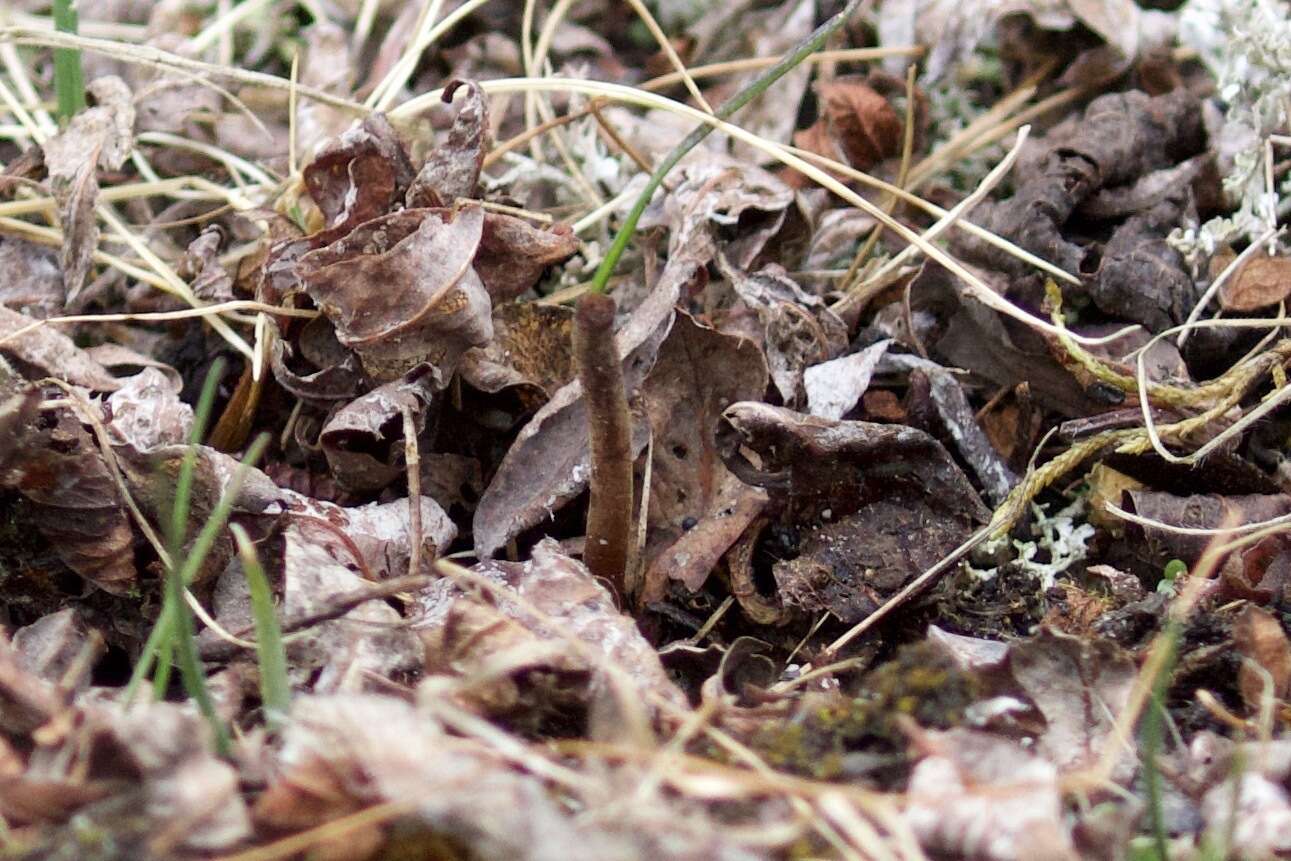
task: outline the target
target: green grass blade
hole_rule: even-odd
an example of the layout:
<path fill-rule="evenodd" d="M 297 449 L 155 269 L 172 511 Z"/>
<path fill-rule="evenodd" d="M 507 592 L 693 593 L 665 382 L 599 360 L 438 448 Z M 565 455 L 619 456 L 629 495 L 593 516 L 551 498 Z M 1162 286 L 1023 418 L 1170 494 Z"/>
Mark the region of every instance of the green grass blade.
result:
<path fill-rule="evenodd" d="M 618 262 L 635 232 L 638 222 L 654 194 L 661 186 L 666 177 L 685 155 L 713 131 L 713 126 L 702 124 L 695 129 L 657 165 L 596 271 L 589 290 L 600 293 L 605 292 Z M 726 119 L 750 101 L 763 93 L 779 79 L 802 63 L 808 56 L 822 49 L 830 36 L 852 16 L 860 5 L 860 0 L 849 0 L 845 8 L 823 24 L 789 54 L 716 109 L 715 114 L 719 119 Z"/>
<path fill-rule="evenodd" d="M 1182 627 L 1178 620 L 1172 619 L 1167 624 L 1162 635 L 1162 648 L 1167 649 L 1160 670 L 1152 681 L 1151 695 L 1141 723 L 1141 754 L 1147 798 L 1149 819 L 1155 852 L 1162 861 L 1169 858 L 1168 845 L 1163 808 L 1163 792 L 1162 779 L 1158 763 L 1163 740 L 1165 714 L 1165 696 L 1175 663 Z"/>
<path fill-rule="evenodd" d="M 189 446 L 182 459 L 166 533 L 167 552 L 170 557 L 170 569 L 175 566 L 182 550 L 191 503 L 191 495 L 198 445 L 201 441 L 213 410 L 215 398 L 226 363 L 222 357 L 217 357 L 208 371 L 194 411 L 194 418 L 189 438 Z M 125 692 L 125 703 L 132 703 L 143 680 L 151 672 L 154 660 L 163 649 L 168 659 L 172 651 L 170 643 L 174 628 L 173 608 L 165 596 L 162 609 L 134 668 Z M 170 670 L 168 664 L 163 671 L 160 667 L 153 684 L 159 698 L 164 693 Z"/>
<path fill-rule="evenodd" d="M 86 106 L 84 94 L 85 90 L 80 49 L 56 48 L 54 52 L 54 78 L 58 118 L 64 126 L 72 117 Z M 59 32 L 77 34 L 79 26 L 75 0 L 53 0 L 53 15 L 55 27 Z"/>
<path fill-rule="evenodd" d="M 278 729 L 290 709 L 291 690 L 287 672 L 287 661 L 281 630 L 275 612 L 272 594 L 268 580 L 247 534 L 238 524 L 229 526 L 237 544 L 247 582 L 255 624 L 261 695 L 266 721 L 271 729 Z"/>

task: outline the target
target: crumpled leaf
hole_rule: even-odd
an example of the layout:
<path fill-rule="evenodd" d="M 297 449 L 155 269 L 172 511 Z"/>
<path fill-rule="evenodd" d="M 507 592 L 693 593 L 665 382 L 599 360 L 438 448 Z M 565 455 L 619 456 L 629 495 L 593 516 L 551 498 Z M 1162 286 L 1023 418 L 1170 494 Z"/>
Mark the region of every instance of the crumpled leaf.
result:
<path fill-rule="evenodd" d="M 723 464 L 714 436 L 723 411 L 732 402 L 761 397 L 769 382 L 765 363 L 753 342 L 700 326 L 694 319 L 683 313 L 674 325 L 643 388 L 644 407 L 652 429 L 653 439 L 647 556 L 652 560 L 646 575 L 644 600 L 661 597 L 667 578 L 681 581 L 689 591 L 698 591 L 718 561 L 762 509 L 766 495 L 740 482 Z"/>
<path fill-rule="evenodd" d="M 324 242 L 338 239 L 359 225 L 386 213 L 394 203 L 402 198 L 413 178 L 413 170 L 396 133 L 384 116 L 373 113 L 323 148 L 303 170 L 303 178 L 310 195 L 325 217 Z"/>
<path fill-rule="evenodd" d="M 520 218 L 493 212 L 486 212 L 479 247 L 473 262 L 476 271 L 495 303 L 517 297 L 534 286 L 547 268 L 565 261 L 578 251 L 579 241 L 568 225 L 558 224 L 546 229 L 537 228 Z"/>
<path fill-rule="evenodd" d="M 955 729 L 944 732 L 924 732 L 918 737 L 931 754 L 921 759 L 912 772 L 903 816 L 923 847 L 935 855 L 999 861 L 1025 861 L 1042 858 L 1057 861 L 1074 861 L 1078 857 L 1064 825 L 1062 794 L 1056 769 L 1051 763 L 1026 751 L 1013 741 L 973 730 Z"/>
<path fill-rule="evenodd" d="M 127 592 L 136 578 L 133 549 L 133 535 L 122 498 L 95 442 L 70 409 L 36 415 L 18 430 L 21 458 L 11 458 L 0 474 L 0 486 L 17 490 L 29 501 L 32 521 L 68 568 L 94 585 L 115 595 Z"/>
<path fill-rule="evenodd" d="M 772 569 L 783 601 L 810 613 L 829 611 L 849 625 L 866 617 L 885 599 L 961 543 L 976 526 L 989 520 L 989 512 L 943 446 L 924 432 L 906 427 L 856 422 L 834 422 L 759 403 L 743 402 L 730 406 L 723 415 L 728 428 L 719 436 L 727 466 L 744 482 L 765 488 L 783 508 L 782 522 L 799 530 L 797 557 L 776 563 Z M 740 450 L 748 447 L 762 462 L 755 467 Z"/>
<path fill-rule="evenodd" d="M 567 307 L 524 302 L 495 305 L 493 312 L 494 337 L 487 345 L 469 350 L 464 354 L 460 370 L 463 380 L 481 391 L 492 394 L 507 388 L 516 388 L 523 402 L 536 408 L 575 376 L 572 352 L 573 312 Z"/>
<path fill-rule="evenodd" d="M 1248 605 L 1233 623 L 1233 645 L 1241 656 L 1246 659 L 1239 668 L 1238 687 L 1249 712 L 1257 715 L 1266 696 L 1284 700 L 1291 691 L 1291 644 L 1279 621 L 1267 611 L 1254 605 Z"/>
<path fill-rule="evenodd" d="M 389 484 L 405 472 L 403 424 L 403 410 L 407 409 L 412 415 L 418 434 L 425 429 L 434 393 L 434 382 L 429 365 L 420 365 L 400 378 L 384 385 L 349 403 L 336 412 L 323 427 L 319 441 L 337 483 L 345 489 L 360 493 L 373 492 Z"/>
<path fill-rule="evenodd" d="M 1127 706 L 1138 672 L 1136 662 L 1128 652 L 1108 640 L 1063 634 L 1042 626 L 1038 634 L 1010 646 L 1009 669 L 1022 690 L 1043 714 L 1048 727 L 1038 740 L 1038 749 L 1064 773 L 1094 766 L 1105 753 L 1108 745 L 1116 745 L 1119 754 L 1112 772 L 1113 780 L 1128 781 L 1136 767 L 1135 754 L 1116 733 L 1115 721 Z"/>
<path fill-rule="evenodd" d="M 193 421 L 193 409 L 179 399 L 179 386 L 158 368 L 148 367 L 139 373 L 129 378 L 105 400 L 105 407 L 110 417 L 106 423 L 110 433 L 119 441 L 129 445 L 142 452 L 166 445 L 182 444 L 187 440 Z"/>
<path fill-rule="evenodd" d="M 819 81 L 813 85 L 817 95 L 820 116 L 811 127 L 794 135 L 794 145 L 820 155 L 848 164 L 860 170 L 868 170 L 880 161 L 900 154 L 902 143 L 902 120 L 886 98 L 876 91 L 860 76 L 845 76 Z"/>
<path fill-rule="evenodd" d="M 1225 310 L 1246 313 L 1277 304 L 1291 295 L 1291 258 L 1258 256 L 1246 262 L 1223 286 L 1219 292 L 1220 304 Z"/>
<path fill-rule="evenodd" d="M 1213 529 L 1235 527 L 1265 520 L 1291 513 L 1291 497 L 1284 494 L 1201 494 L 1182 496 L 1157 491 L 1129 490 L 1130 512 L 1173 527 Z M 1166 558 L 1179 558 L 1190 565 L 1197 560 L 1212 540 L 1212 536 L 1183 534 L 1150 526 L 1141 527 L 1152 551 Z"/>
<path fill-rule="evenodd" d="M 141 794 L 132 809 L 149 820 L 151 836 L 162 846 L 194 852 L 227 850 L 250 835 L 250 819 L 239 789 L 237 771 L 214 755 L 206 723 L 192 707 L 168 702 L 135 703 L 129 710 L 113 705 L 83 707 L 64 729 L 38 735 L 39 745 L 31 754 L 27 775 L 44 778 L 95 782 L 125 780 L 138 784 Z"/>
<path fill-rule="evenodd" d="M 803 398 L 803 379 L 807 368 L 833 358 L 845 349 L 847 342 L 847 327 L 823 300 L 806 292 L 786 274 L 783 268 L 773 264 L 755 273 L 745 273 L 732 266 L 724 254 L 717 257 L 718 267 L 744 305 L 753 310 L 762 326 L 762 344 L 772 378 L 785 404 L 792 407 L 800 406 Z"/>
<path fill-rule="evenodd" d="M 481 208 L 472 206 L 457 210 L 406 210 L 369 221 L 335 243 L 303 255 L 297 265 L 306 290 L 335 326 L 339 342 L 358 353 L 368 374 L 380 382 L 390 381 L 422 361 L 430 363 L 437 387 L 446 387 L 464 350 L 485 344 L 492 338 L 490 298 L 471 264 L 480 240 L 484 220 Z"/>
<path fill-rule="evenodd" d="M 78 293 L 92 265 L 92 254 L 96 250 L 99 232 L 95 210 L 99 194 L 97 175 L 98 169 L 115 170 L 122 165 L 133 147 L 134 108 L 130 89 L 119 77 L 107 76 L 92 81 L 87 88 L 97 101 L 97 105 L 82 111 L 73 117 L 67 128 L 44 145 L 45 161 L 54 195 L 58 202 L 63 241 L 60 258 L 66 295 L 69 302 Z"/>
<path fill-rule="evenodd" d="M 270 355 L 270 366 L 279 385 L 296 397 L 310 404 L 331 405 L 338 401 L 347 401 L 359 395 L 367 382 L 358 357 L 340 345 L 332 326 L 324 317 L 311 321 L 300 333 L 297 345 L 293 346 L 280 336 L 274 337 Z M 277 332 L 277 324 L 270 322 L 271 331 Z"/>
<path fill-rule="evenodd" d="M 451 206 L 458 198 L 478 198 L 479 177 L 484 157 L 492 146 L 487 102 L 479 85 L 473 81 L 453 80 L 444 87 L 442 101 L 451 105 L 458 90 L 464 90 L 465 94 L 446 141 L 433 149 L 419 170 L 407 193 L 407 206 L 411 208 Z"/>
<path fill-rule="evenodd" d="M 426 645 L 426 657 L 431 670 L 460 674 L 468 681 L 478 677 L 485 688 L 476 692 L 482 701 L 501 706 L 502 690 L 486 690 L 490 681 L 531 671 L 570 672 L 587 676 L 591 688 L 577 696 L 583 700 L 606 684 L 604 661 L 631 680 L 648 711 L 655 709 L 645 696 L 646 692 L 677 705 L 685 704 L 685 697 L 667 676 L 652 645 L 641 635 L 633 620 L 619 613 L 612 594 L 581 563 L 562 553 L 554 540 L 546 539 L 535 546 L 530 560 L 523 563 L 488 561 L 477 567 L 478 573 L 514 591 L 526 604 L 493 595 L 486 596 L 483 603 L 470 597 L 449 577 L 432 584 L 420 597 L 423 620 L 417 626 Z M 578 639 L 599 657 L 594 660 L 550 629 L 558 624 L 561 633 Z M 526 607 L 533 606 L 545 616 L 535 618 Z"/>
<path fill-rule="evenodd" d="M 55 685 L 61 685 L 68 681 L 82 689 L 89 683 L 88 675 L 77 679 L 67 679 L 68 671 L 75 666 L 90 639 L 91 632 L 82 613 L 76 607 L 68 607 L 42 617 L 33 623 L 17 629 L 12 636 L 12 646 L 23 669 Z"/>
<path fill-rule="evenodd" d="M 804 372 L 803 381 L 810 415 L 835 420 L 840 419 L 854 408 L 867 389 L 876 367 L 892 341 L 888 339 L 873 344 L 855 353 L 808 367 Z"/>
<path fill-rule="evenodd" d="M 445 847 L 469 846 L 472 856 L 487 861 L 553 861 L 557 858 L 582 861 L 619 857 L 659 857 L 645 837 L 649 829 L 641 825 L 641 847 L 614 835 L 623 825 L 622 817 L 606 817 L 611 826 L 569 815 L 540 777 L 500 765 L 496 753 L 473 741 L 450 735 L 434 719 L 401 699 L 365 695 L 298 698 L 270 784 L 257 801 L 254 818 L 268 828 L 305 831 L 325 821 L 385 802 L 413 802 L 413 811 L 403 820 L 407 827 L 426 829 L 427 839 L 413 844 L 438 854 Z M 344 834 L 314 845 L 314 850 L 357 861 L 375 857 L 387 838 L 387 829 L 380 824 L 348 829 Z M 733 861 L 743 861 L 751 856 L 724 854 Z"/>

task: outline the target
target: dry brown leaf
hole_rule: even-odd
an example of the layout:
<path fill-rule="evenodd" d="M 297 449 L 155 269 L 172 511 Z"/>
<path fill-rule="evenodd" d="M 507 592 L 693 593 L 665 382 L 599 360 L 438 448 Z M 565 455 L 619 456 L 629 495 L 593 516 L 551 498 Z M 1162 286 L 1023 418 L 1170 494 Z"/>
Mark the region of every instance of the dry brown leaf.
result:
<path fill-rule="evenodd" d="M 1220 303 L 1225 310 L 1246 313 L 1254 312 L 1259 309 L 1276 305 L 1291 295 L 1291 257 L 1255 257 L 1246 262 L 1235 275 L 1230 278 L 1220 290 Z"/>
<path fill-rule="evenodd" d="M 887 99 L 868 85 L 863 78 L 846 76 L 827 81 L 818 81 L 814 86 L 818 98 L 820 117 L 813 126 L 794 135 L 795 145 L 826 157 L 844 162 L 860 170 L 868 170 L 882 160 L 900 154 L 902 142 L 902 121 Z"/>
<path fill-rule="evenodd" d="M 537 228 L 520 218 L 487 211 L 478 251 L 474 259 L 475 269 L 495 303 L 515 298 L 532 288 L 547 268 L 565 261 L 579 249 L 579 241 L 567 224 L 557 224 L 548 229 Z"/>
<path fill-rule="evenodd" d="M 6 273 L 4 280 L 0 285 L 0 305 L 35 319 L 44 319 L 60 313 L 64 307 L 65 290 L 57 256 L 48 249 L 18 237 L 0 235 L 0 270 Z"/>
<path fill-rule="evenodd" d="M 306 189 L 325 217 L 324 242 L 339 239 L 359 225 L 386 213 L 396 201 L 401 200 L 413 177 L 412 167 L 394 130 L 382 115 L 373 114 L 324 147 L 302 171 Z"/>
<path fill-rule="evenodd" d="M 1277 700 L 1286 698 L 1291 691 L 1291 643 L 1277 618 L 1264 609 L 1249 604 L 1233 623 L 1233 645 L 1244 660 L 1238 670 L 1238 687 L 1249 713 L 1258 715 L 1267 696 Z"/>
<path fill-rule="evenodd" d="M 341 487 L 354 492 L 365 493 L 378 491 L 406 472 L 402 414 L 405 409 L 411 412 L 418 434 L 424 431 L 430 418 L 434 393 L 434 382 L 428 365 L 420 365 L 398 379 L 382 386 L 349 403 L 333 414 L 322 429 L 319 442 L 334 477 Z"/>
<path fill-rule="evenodd" d="M 660 350 L 659 357 L 644 386 L 642 395 L 653 438 L 647 553 L 652 562 L 646 576 L 644 601 L 661 598 L 669 578 L 682 582 L 689 591 L 698 591 L 720 558 L 762 509 L 766 495 L 743 484 L 724 466 L 714 437 L 725 407 L 737 401 L 762 397 L 769 381 L 765 363 L 753 342 L 703 327 L 687 314 L 680 315 Z"/>
<path fill-rule="evenodd" d="M 492 394 L 507 388 L 516 388 L 526 406 L 535 409 L 574 377 L 571 341 L 573 322 L 572 309 L 523 301 L 495 305 L 493 312 L 494 337 L 487 345 L 469 350 L 464 354 L 461 369 L 462 379 L 480 391 Z"/>
<path fill-rule="evenodd" d="M 51 376 L 93 391 L 115 391 L 121 384 L 83 350 L 77 347 L 71 338 L 53 326 L 44 325 L 15 337 L 14 333 L 27 328 L 38 321 L 17 312 L 0 306 L 0 355 L 9 360 L 16 370 L 32 381 Z"/>
<path fill-rule="evenodd" d="M 407 193 L 407 206 L 411 208 L 451 206 L 460 198 L 478 198 L 479 177 L 484 157 L 492 146 L 487 102 L 479 85 L 473 81 L 452 80 L 444 88 L 442 98 L 445 104 L 452 104 L 456 93 L 461 89 L 465 93 L 446 141 L 433 149 L 419 170 Z"/>
<path fill-rule="evenodd" d="M 306 290 L 334 324 L 339 342 L 358 353 L 368 374 L 381 383 L 394 379 L 421 362 L 430 363 L 437 387 L 446 387 L 464 350 L 485 344 L 492 338 L 490 299 L 472 265 L 485 220 L 479 207 L 471 206 L 456 210 L 405 210 L 367 222 L 337 242 L 301 256 L 298 268 Z"/>

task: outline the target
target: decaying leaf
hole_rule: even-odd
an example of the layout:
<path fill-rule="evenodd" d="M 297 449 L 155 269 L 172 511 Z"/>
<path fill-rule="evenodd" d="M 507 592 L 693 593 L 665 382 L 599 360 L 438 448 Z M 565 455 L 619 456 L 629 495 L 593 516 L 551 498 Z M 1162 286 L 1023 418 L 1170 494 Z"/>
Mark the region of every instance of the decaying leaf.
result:
<path fill-rule="evenodd" d="M 729 468 L 744 482 L 764 488 L 783 508 L 783 520 L 800 531 L 796 557 L 772 566 L 783 600 L 809 613 L 829 611 L 848 624 L 862 619 L 908 582 L 962 542 L 976 525 L 987 522 L 989 514 L 956 464 L 937 440 L 916 429 L 859 422 L 834 422 L 759 403 L 741 402 L 725 411 L 724 457 Z M 761 460 L 756 466 L 740 452 L 746 447 Z"/>
<path fill-rule="evenodd" d="M 1116 735 L 1115 719 L 1126 709 L 1137 675 L 1137 668 L 1131 656 L 1115 644 L 1103 640 L 1071 636 L 1042 628 L 1035 637 L 1011 645 L 1009 664 L 1011 672 L 1024 693 L 1037 705 L 1048 725 L 1039 742 L 1039 749 L 1063 772 L 1093 766 L 1105 753 L 1109 744 L 1119 748 L 1113 779 L 1126 780 L 1133 774 L 1135 763 L 1134 751 L 1126 746 L 1129 741 Z"/>
<path fill-rule="evenodd" d="M 434 148 L 421 167 L 407 192 L 407 204 L 410 208 L 451 206 L 460 198 L 476 198 L 483 158 L 491 147 L 488 106 L 480 86 L 472 81 L 453 80 L 444 87 L 442 99 L 447 104 L 451 104 L 456 93 L 461 91 L 465 94 L 446 141 Z"/>
<path fill-rule="evenodd" d="M 1058 861 L 1075 861 L 1076 853 L 1063 822 L 1063 808 L 1057 772 L 1053 764 L 1024 750 L 1013 741 L 970 730 L 955 729 L 942 733 L 921 733 L 920 740 L 931 752 L 913 768 L 904 817 L 924 847 L 938 853 L 990 861 L 1020 861 L 1042 858 Z"/>
<path fill-rule="evenodd" d="M 84 351 L 77 347 L 71 338 L 53 326 L 45 325 L 30 329 L 37 321 L 21 313 L 0 306 L 0 355 L 10 361 L 19 373 L 32 381 L 52 376 L 94 391 L 113 391 L 121 384 Z M 29 330 L 18 336 L 21 330 Z"/>
<path fill-rule="evenodd" d="M 179 390 L 174 381 L 157 368 L 149 367 L 129 378 L 105 400 L 105 407 L 110 419 L 106 424 L 114 438 L 142 452 L 165 445 L 182 444 L 187 440 L 193 420 L 193 409 L 179 399 Z"/>
<path fill-rule="evenodd" d="M 0 485 L 20 492 L 30 505 L 32 521 L 71 570 L 105 591 L 121 594 L 130 588 L 136 577 L 133 548 L 134 537 L 119 491 L 92 435 L 86 431 L 71 410 L 64 407 L 55 412 L 37 414 L 18 431 L 23 458 L 11 458 L 0 475 Z"/>
<path fill-rule="evenodd" d="M 1259 256 L 1248 261 L 1221 288 L 1219 295 L 1221 305 L 1225 310 L 1243 313 L 1253 312 L 1259 309 L 1275 305 L 1291 296 L 1291 258 Z"/>
<path fill-rule="evenodd" d="M 767 388 L 768 377 L 765 363 L 752 342 L 702 327 L 684 313 L 675 323 L 644 386 L 642 396 L 651 427 L 653 443 L 647 552 L 652 561 L 646 576 L 646 600 L 659 596 L 668 578 L 682 582 L 690 591 L 698 590 L 723 554 L 760 512 L 766 497 L 741 482 L 724 466 L 714 438 L 724 409 L 734 402 L 761 396 Z"/>
<path fill-rule="evenodd" d="M 59 210 L 63 241 L 60 259 L 66 295 L 69 301 L 78 293 L 90 269 L 99 234 L 95 209 L 99 198 L 98 169 L 115 170 L 121 166 L 133 148 L 134 107 L 129 87 L 119 78 L 109 76 L 95 79 L 88 88 L 99 104 L 79 113 L 64 131 L 44 144 L 45 162 Z"/>
<path fill-rule="evenodd" d="M 486 212 L 478 250 L 473 261 L 476 271 L 494 303 L 512 299 L 532 288 L 546 269 L 571 257 L 579 248 L 578 239 L 566 225 L 558 224 L 548 229 L 537 228 L 520 218 L 493 212 Z"/>
<path fill-rule="evenodd" d="M 794 135 L 794 144 L 823 156 L 846 163 L 860 170 L 868 170 L 881 160 L 901 154 L 902 121 L 888 101 L 859 77 L 840 77 L 827 81 L 820 81 L 814 85 L 820 105 L 820 117 L 813 126 Z"/>
<path fill-rule="evenodd" d="M 1291 497 L 1281 494 L 1201 494 L 1185 496 L 1146 490 L 1132 490 L 1127 493 L 1133 513 L 1168 526 L 1207 529 L 1229 528 L 1281 516 L 1291 512 Z M 1190 564 L 1199 558 L 1211 540 L 1210 536 L 1189 534 L 1148 526 L 1142 527 L 1152 550 L 1168 559 L 1178 558 Z"/>
<path fill-rule="evenodd" d="M 1233 625 L 1233 644 L 1244 660 L 1239 670 L 1238 687 L 1249 712 L 1257 715 L 1267 697 L 1274 700 L 1285 699 L 1291 691 L 1291 644 L 1280 622 L 1266 610 L 1252 605 L 1246 607 Z"/>
<path fill-rule="evenodd" d="M 426 428 L 434 394 L 434 380 L 429 365 L 420 365 L 397 380 L 386 384 L 351 402 L 335 413 L 323 428 L 319 441 L 334 476 L 341 487 L 357 492 L 372 492 L 388 485 L 405 472 L 403 424 L 403 410 L 411 411 L 418 434 Z"/>
<path fill-rule="evenodd" d="M 686 700 L 666 675 L 657 655 L 630 619 L 620 614 L 609 591 L 580 563 L 561 553 L 551 540 L 537 544 L 528 563 L 483 562 L 477 572 L 517 595 L 516 601 L 490 593 L 473 600 L 465 590 L 466 586 L 444 578 L 421 595 L 422 619 L 418 624 L 430 670 L 464 675 L 465 689 L 479 705 L 506 711 L 525 695 L 523 675 L 532 674 L 530 684 L 542 685 L 544 673 L 581 677 L 583 681 L 568 681 L 575 689 L 545 692 L 573 698 L 587 707 L 592 696 L 633 696 L 632 708 L 656 711 L 646 694 L 677 705 Z M 616 675 L 629 679 L 635 690 L 624 690 Z M 543 614 L 535 618 L 530 606 Z"/>
<path fill-rule="evenodd" d="M 574 377 L 571 347 L 573 316 L 570 309 L 560 306 L 514 302 L 496 305 L 493 312 L 494 338 L 485 346 L 471 349 L 464 354 L 460 371 L 464 380 L 483 392 L 495 393 L 507 388 L 516 388 L 525 404 L 539 405 Z"/>
<path fill-rule="evenodd" d="M 484 222 L 482 210 L 474 206 L 458 210 L 406 210 L 366 222 L 337 242 L 301 256 L 298 266 L 306 290 L 334 324 L 340 342 L 358 353 L 368 374 L 378 381 L 389 381 L 422 362 L 430 363 L 437 387 L 446 387 L 464 350 L 487 343 L 492 335 L 489 297 L 472 265 Z"/>
<path fill-rule="evenodd" d="M 401 143 L 387 120 L 379 114 L 369 116 L 319 152 L 302 173 L 306 187 L 325 218 L 325 236 L 329 241 L 340 238 L 359 225 L 386 213 L 394 202 L 402 198 L 413 178 L 413 170 Z"/>
<path fill-rule="evenodd" d="M 809 414 L 827 419 L 838 420 L 854 408 L 868 387 L 872 374 L 892 341 L 883 340 L 855 353 L 808 367 L 804 373 L 803 379 Z"/>

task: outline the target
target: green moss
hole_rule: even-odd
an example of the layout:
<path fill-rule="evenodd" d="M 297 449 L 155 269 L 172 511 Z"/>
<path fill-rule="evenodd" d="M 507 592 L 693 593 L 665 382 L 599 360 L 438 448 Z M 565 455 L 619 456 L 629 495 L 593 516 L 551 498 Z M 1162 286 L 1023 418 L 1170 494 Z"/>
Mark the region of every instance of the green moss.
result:
<path fill-rule="evenodd" d="M 771 767 L 818 779 L 833 779 L 844 775 L 848 754 L 866 752 L 895 754 L 904 750 L 904 738 L 899 727 L 899 717 L 909 718 L 922 727 L 943 729 L 962 724 L 965 710 L 978 696 L 979 684 L 975 677 L 959 669 L 942 651 L 922 643 L 901 649 L 894 658 L 867 675 L 856 698 L 840 694 L 816 694 L 805 697 L 795 715 L 786 721 L 768 723 L 755 732 L 749 743 Z"/>

